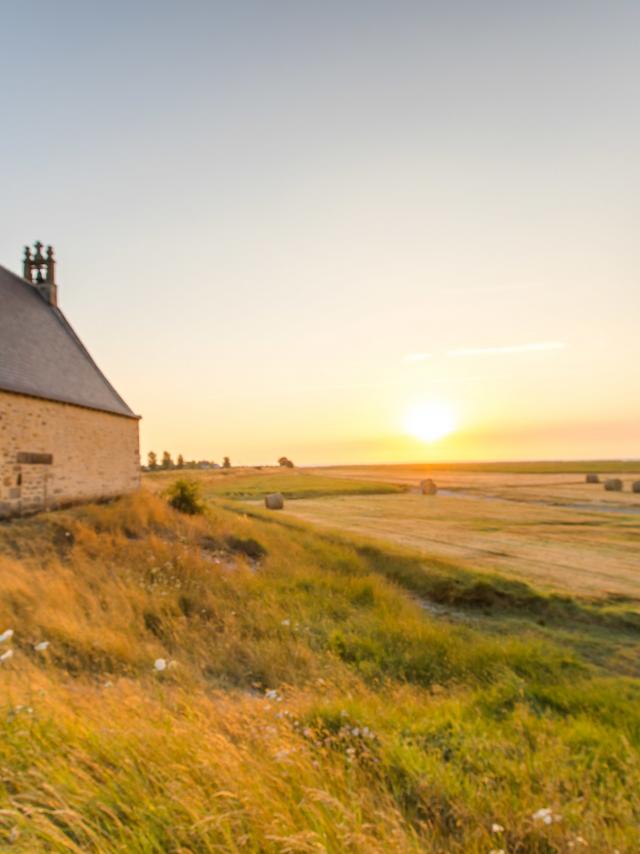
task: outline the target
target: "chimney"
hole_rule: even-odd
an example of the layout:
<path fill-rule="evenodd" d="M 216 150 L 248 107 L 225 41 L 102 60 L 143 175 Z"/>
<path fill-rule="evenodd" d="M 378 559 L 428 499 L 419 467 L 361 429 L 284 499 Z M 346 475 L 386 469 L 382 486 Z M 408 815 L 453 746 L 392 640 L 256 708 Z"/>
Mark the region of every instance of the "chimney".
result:
<path fill-rule="evenodd" d="M 25 246 L 23 262 L 23 277 L 36 288 L 42 297 L 52 306 L 57 306 L 57 286 L 55 280 L 55 260 L 52 246 L 46 247 L 46 257 L 42 254 L 43 244 L 39 241 L 35 241 L 33 255 L 30 247 Z"/>

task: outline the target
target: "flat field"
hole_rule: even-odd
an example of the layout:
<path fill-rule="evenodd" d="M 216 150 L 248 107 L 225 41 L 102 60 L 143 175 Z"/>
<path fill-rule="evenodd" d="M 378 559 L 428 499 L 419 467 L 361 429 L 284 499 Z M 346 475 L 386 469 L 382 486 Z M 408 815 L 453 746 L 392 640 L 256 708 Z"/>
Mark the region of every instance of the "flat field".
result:
<path fill-rule="evenodd" d="M 257 501 L 270 492 L 281 491 L 287 500 L 286 513 L 311 523 L 397 544 L 433 557 L 461 562 L 468 567 L 532 581 L 543 589 L 605 600 L 627 600 L 634 608 L 640 601 L 640 495 L 631 492 L 631 483 L 638 478 L 638 464 L 610 461 L 599 463 L 520 463 L 443 466 L 417 465 L 359 466 L 309 469 L 249 468 L 210 471 L 176 470 L 145 475 L 145 486 L 160 493 L 178 476 L 198 481 L 204 498 Z M 602 484 L 586 484 L 584 474 L 589 471 L 622 478 L 625 490 L 619 493 L 605 491 Z M 440 488 L 437 496 L 422 496 L 418 486 L 423 477 L 432 477 Z"/>
<path fill-rule="evenodd" d="M 280 492 L 288 499 L 347 494 L 392 494 L 405 491 L 408 487 L 384 481 L 377 481 L 369 475 L 361 480 L 354 476 L 344 477 L 334 477 L 325 473 L 316 474 L 306 470 L 275 467 L 236 467 L 228 469 L 205 470 L 175 469 L 150 473 L 144 476 L 145 487 L 157 493 L 164 491 L 170 483 L 180 478 L 196 481 L 200 486 L 204 498 L 221 497 L 235 499 L 260 498 L 269 493 Z"/>
<path fill-rule="evenodd" d="M 468 466 L 434 470 L 432 466 L 397 466 L 347 467 L 313 470 L 317 476 L 386 482 L 404 487 L 409 492 L 393 495 L 346 495 L 288 502 L 286 512 L 310 522 L 400 544 L 433 556 L 461 561 L 474 567 L 531 580 L 545 588 L 604 598 L 625 597 L 640 601 L 640 496 L 629 491 L 635 473 L 620 470 L 620 465 L 608 463 L 609 472 L 598 466 L 604 478 L 610 472 L 624 480 L 623 493 L 605 492 L 602 484 L 588 485 L 578 473 L 553 470 L 550 464 L 539 464 L 541 470 L 522 472 L 508 470 L 475 471 Z M 422 496 L 418 490 L 420 479 L 431 476 L 440 489 L 436 496 Z"/>

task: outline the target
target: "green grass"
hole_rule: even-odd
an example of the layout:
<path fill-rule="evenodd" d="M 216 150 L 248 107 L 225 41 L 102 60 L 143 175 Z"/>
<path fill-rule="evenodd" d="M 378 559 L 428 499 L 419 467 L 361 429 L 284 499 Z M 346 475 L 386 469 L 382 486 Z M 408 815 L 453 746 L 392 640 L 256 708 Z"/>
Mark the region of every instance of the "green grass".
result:
<path fill-rule="evenodd" d="M 362 495 L 391 494 L 405 491 L 405 487 L 381 482 L 349 480 L 310 473 L 299 470 L 281 469 L 266 469 L 260 470 L 239 468 L 235 469 L 210 471 L 158 472 L 145 474 L 145 483 L 152 489 L 163 488 L 175 480 L 178 474 L 199 483 L 204 497 L 211 498 L 218 496 L 241 500 L 259 499 L 270 493 L 281 492 L 285 498 L 292 499 L 335 496 L 340 495 Z"/>
<path fill-rule="evenodd" d="M 0 526 L 0 627 L 14 627 L 14 657 L 0 664 L 3 706 L 0 718 L 0 845 L 21 852 L 367 852 L 540 852 L 637 850 L 640 773 L 640 681 L 617 675 L 604 656 L 599 665 L 566 642 L 567 631 L 633 635 L 634 627 L 599 622 L 605 610 L 576 600 L 557 601 L 526 586 L 483 575 L 480 597 L 472 568 L 430 561 L 380 545 L 328 535 L 278 516 L 214 500 L 204 516 L 181 516 L 156 495 L 142 494 L 107 505 L 63 511 Z M 465 621 L 426 613 L 415 596 L 452 604 L 466 615 Z M 553 811 L 550 825 L 534 817 L 542 807 Z M 43 638 L 51 641 L 48 651 L 37 653 L 32 646 Z M 170 662 L 165 671 L 153 671 L 157 657 Z M 551 619 L 546 628 L 537 625 L 542 611 Z"/>
<path fill-rule="evenodd" d="M 631 597 L 615 596 L 595 598 L 540 590 L 528 582 L 494 572 L 477 571 L 468 563 L 439 558 L 391 543 L 351 534 L 336 529 L 318 528 L 290 516 L 282 517 L 259 508 L 236 507 L 222 504 L 228 510 L 294 531 L 306 533 L 329 544 L 339 544 L 355 549 L 360 557 L 369 565 L 372 571 L 385 576 L 410 592 L 431 602 L 456 608 L 481 609 L 485 615 L 493 610 L 501 614 L 526 612 L 532 619 L 545 618 L 563 623 L 568 619 L 593 625 L 615 626 L 640 631 L 640 614 L 637 610 L 637 601 Z"/>

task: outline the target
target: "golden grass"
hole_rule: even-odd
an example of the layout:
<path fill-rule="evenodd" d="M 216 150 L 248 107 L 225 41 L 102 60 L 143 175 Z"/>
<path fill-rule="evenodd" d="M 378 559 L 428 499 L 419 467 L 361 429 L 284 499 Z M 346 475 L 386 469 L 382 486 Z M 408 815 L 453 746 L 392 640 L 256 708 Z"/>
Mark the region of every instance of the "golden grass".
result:
<path fill-rule="evenodd" d="M 399 587 L 408 572 L 430 572 L 429 563 L 405 566 L 402 555 L 366 552 L 359 544 L 325 538 L 302 526 L 290 527 L 213 505 L 205 517 L 181 517 L 157 496 L 144 493 L 109 504 L 58 512 L 0 525 L 0 631 L 12 626 L 14 657 L 0 662 L 3 703 L 0 712 L 0 848 L 24 852 L 412 852 L 488 852 L 491 848 L 546 853 L 569 849 L 634 851 L 638 818 L 640 691 L 637 681 L 602 675 L 565 649 L 526 636 L 511 639 L 430 617 Z M 533 814 L 548 806 L 559 819 L 547 825 Z M 262 545 L 262 558 L 251 558 L 248 541 Z M 169 663 L 164 671 L 153 670 L 157 657 Z M 33 649 L 43 639 L 51 643 L 44 653 Z"/>

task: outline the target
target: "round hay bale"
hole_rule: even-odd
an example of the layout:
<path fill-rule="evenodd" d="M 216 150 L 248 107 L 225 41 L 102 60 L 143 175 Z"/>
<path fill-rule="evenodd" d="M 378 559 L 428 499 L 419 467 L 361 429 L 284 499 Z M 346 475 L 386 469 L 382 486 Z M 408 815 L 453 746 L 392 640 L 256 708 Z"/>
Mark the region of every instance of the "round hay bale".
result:
<path fill-rule="evenodd" d="M 283 509 L 284 505 L 284 500 L 282 494 L 278 493 L 273 493 L 265 496 L 265 505 L 267 509 L 276 510 Z"/>
<path fill-rule="evenodd" d="M 420 482 L 420 487 L 422 495 L 435 495 L 438 490 L 437 486 L 432 479 L 425 479 Z"/>
<path fill-rule="evenodd" d="M 622 480 L 617 478 L 612 478 L 614 479 L 609 479 L 604 482 L 604 487 L 606 491 L 614 491 L 619 492 L 623 490 L 623 484 Z"/>
<path fill-rule="evenodd" d="M 587 483 L 592 484 L 596 484 L 600 482 L 600 479 L 598 474 L 592 473 L 588 473 L 590 474 L 587 474 L 585 479 Z"/>
<path fill-rule="evenodd" d="M 640 480 L 632 482 L 632 492 L 635 493 L 640 493 Z"/>

